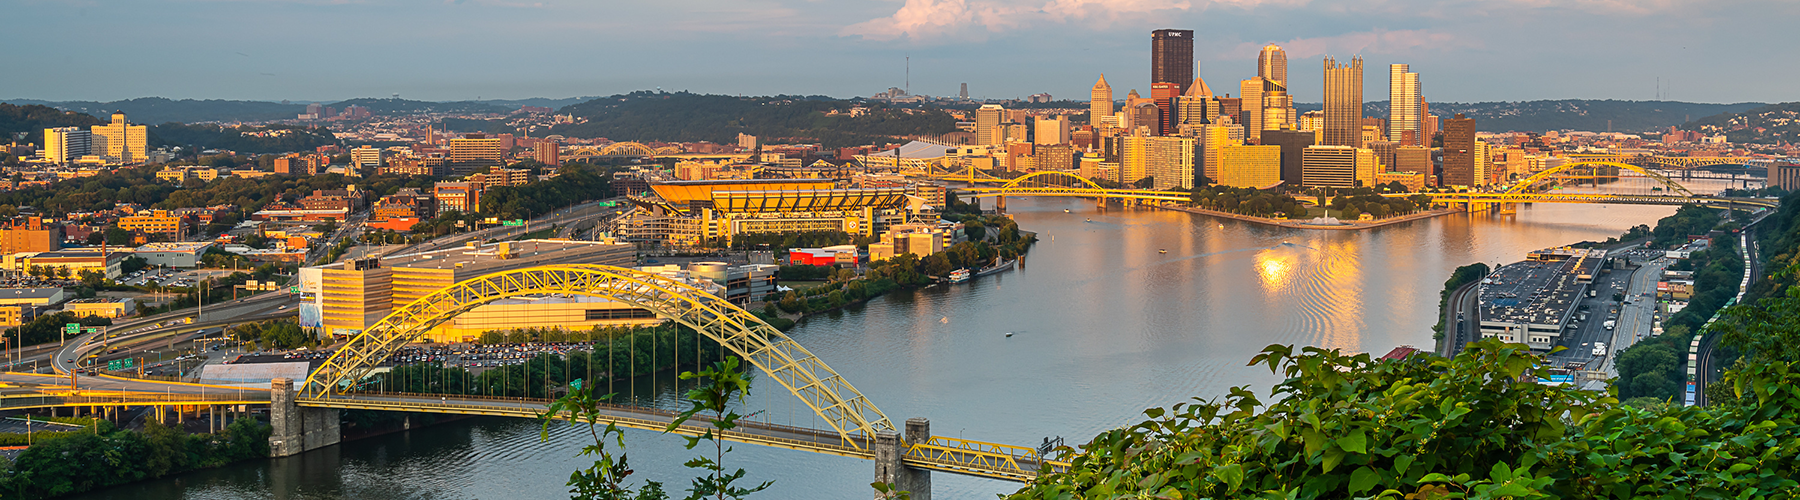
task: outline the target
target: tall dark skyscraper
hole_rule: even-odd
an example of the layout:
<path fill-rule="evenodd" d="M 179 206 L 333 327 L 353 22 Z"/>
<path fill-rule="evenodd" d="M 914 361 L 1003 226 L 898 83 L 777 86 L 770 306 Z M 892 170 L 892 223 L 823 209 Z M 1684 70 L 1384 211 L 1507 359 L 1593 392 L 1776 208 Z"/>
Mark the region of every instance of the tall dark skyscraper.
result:
<path fill-rule="evenodd" d="M 1476 129 L 1475 120 L 1467 118 L 1459 113 L 1454 118 L 1445 121 L 1444 129 L 1442 185 L 1469 186 L 1480 185 L 1476 163 L 1475 144 Z"/>
<path fill-rule="evenodd" d="M 1179 85 L 1180 91 L 1175 95 L 1184 95 L 1194 79 L 1193 38 L 1193 30 L 1163 29 L 1152 31 L 1152 54 L 1151 83 L 1167 82 Z"/>

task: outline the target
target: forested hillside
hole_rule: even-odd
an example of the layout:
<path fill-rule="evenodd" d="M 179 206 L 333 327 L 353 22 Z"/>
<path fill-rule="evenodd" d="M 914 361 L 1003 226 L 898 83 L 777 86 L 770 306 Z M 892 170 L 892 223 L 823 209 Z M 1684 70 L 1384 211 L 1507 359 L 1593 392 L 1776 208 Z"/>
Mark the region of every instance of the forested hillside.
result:
<path fill-rule="evenodd" d="M 311 150 L 320 146 L 340 143 L 327 129 L 291 126 L 244 127 L 228 127 L 211 124 L 187 125 L 176 123 L 166 123 L 149 127 L 149 145 L 152 149 L 163 146 L 195 146 L 201 149 L 221 149 L 234 151 L 239 153 L 266 154 Z"/>
<path fill-rule="evenodd" d="M 1750 143 L 1771 144 L 1800 141 L 1800 101 L 1763 106 L 1739 112 L 1729 112 L 1705 117 L 1681 125 L 1681 129 L 1697 131 L 1710 135 L 1724 133 L 1731 143 Z"/>
<path fill-rule="evenodd" d="M 140 124 L 219 122 L 267 121 L 271 120 L 294 119 L 298 113 L 304 112 L 305 104 L 284 104 L 276 102 L 223 100 L 174 100 L 158 97 L 146 97 L 112 102 L 82 101 L 69 101 L 59 102 L 28 100 L 14 100 L 8 102 L 40 104 L 62 109 L 87 113 L 107 121 L 114 111 L 123 111 L 131 122 Z"/>
<path fill-rule="evenodd" d="M 102 123 L 102 120 L 86 114 L 75 112 L 67 112 L 43 105 L 19 105 L 0 103 L 0 140 L 12 141 L 16 138 L 15 133 L 23 132 L 27 134 L 23 142 L 43 145 L 43 129 L 50 128 L 72 126 L 89 126 Z"/>
<path fill-rule="evenodd" d="M 778 96 L 774 97 L 745 97 L 640 91 L 598 99 L 566 107 L 558 111 L 588 119 L 586 123 L 558 125 L 550 133 L 583 138 L 603 137 L 616 141 L 711 141 L 717 143 L 733 143 L 739 133 L 756 135 L 766 142 L 816 142 L 833 147 L 865 144 L 898 136 L 943 134 L 955 131 L 955 119 L 941 110 L 907 110 L 887 108 L 877 104 L 860 104 L 871 108 L 867 115 L 852 118 L 847 112 L 859 103 L 819 97 Z M 837 116 L 825 115 L 833 110 L 845 113 Z"/>

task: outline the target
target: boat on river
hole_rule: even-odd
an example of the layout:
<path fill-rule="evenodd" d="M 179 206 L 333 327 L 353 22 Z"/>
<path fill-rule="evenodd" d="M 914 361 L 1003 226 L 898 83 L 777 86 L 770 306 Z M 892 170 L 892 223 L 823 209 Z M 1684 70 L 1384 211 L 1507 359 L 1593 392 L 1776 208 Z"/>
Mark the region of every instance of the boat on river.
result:
<path fill-rule="evenodd" d="M 951 272 L 946 279 L 951 283 L 960 283 L 968 281 L 972 277 L 970 272 L 966 267 L 961 269 L 957 269 Z"/>

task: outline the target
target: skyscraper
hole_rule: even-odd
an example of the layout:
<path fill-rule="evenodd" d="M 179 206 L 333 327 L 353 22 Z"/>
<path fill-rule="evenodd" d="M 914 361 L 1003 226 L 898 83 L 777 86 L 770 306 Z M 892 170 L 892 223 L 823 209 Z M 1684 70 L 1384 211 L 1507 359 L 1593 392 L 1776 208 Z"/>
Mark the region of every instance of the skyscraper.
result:
<path fill-rule="evenodd" d="M 966 82 L 961 84 L 959 95 L 960 99 L 964 100 L 968 100 L 968 86 Z"/>
<path fill-rule="evenodd" d="M 1113 114 L 1113 107 L 1112 90 L 1102 74 L 1092 89 L 1090 97 L 1090 125 L 1098 127 L 1101 123 L 1102 118 Z"/>
<path fill-rule="evenodd" d="M 1390 141 L 1406 145 L 1420 145 L 1420 140 L 1429 140 L 1420 136 L 1421 129 L 1420 85 L 1418 73 L 1409 72 L 1408 64 L 1390 64 L 1390 105 L 1388 125 L 1388 136 Z"/>
<path fill-rule="evenodd" d="M 1069 120 L 1065 117 L 1061 116 L 1045 117 L 1041 116 L 1035 118 L 1032 143 L 1040 145 L 1047 145 L 1066 144 L 1070 142 L 1070 131 Z"/>
<path fill-rule="evenodd" d="M 62 127 L 44 129 L 44 143 L 45 147 L 42 155 L 45 160 L 59 164 L 64 164 L 78 160 L 83 156 L 91 154 L 90 147 L 92 140 L 91 132 L 77 127 Z"/>
<path fill-rule="evenodd" d="M 1004 144 L 1005 131 L 1001 124 L 1004 108 L 998 105 L 990 104 L 984 104 L 976 111 L 976 125 L 975 132 L 977 145 L 997 145 Z"/>
<path fill-rule="evenodd" d="M 1287 75 L 1288 71 L 1287 58 L 1284 50 L 1277 45 L 1271 44 L 1264 47 L 1258 57 L 1258 77 L 1274 81 L 1283 86 L 1287 86 L 1288 79 Z"/>
<path fill-rule="evenodd" d="M 1262 134 L 1262 145 L 1280 146 L 1281 157 L 1280 178 L 1287 186 L 1296 186 L 1302 184 L 1302 159 L 1305 148 L 1315 145 L 1316 135 L 1313 131 L 1289 130 L 1268 130 Z"/>
<path fill-rule="evenodd" d="M 1476 162 L 1477 156 L 1475 134 L 1475 120 L 1458 113 L 1444 124 L 1442 185 L 1469 186 L 1478 185 Z"/>
<path fill-rule="evenodd" d="M 140 163 L 146 160 L 147 150 L 147 127 L 142 125 L 130 125 L 123 112 L 114 112 L 111 123 L 91 126 L 92 142 L 91 147 L 92 153 L 102 156 L 109 161 L 124 164 Z"/>
<path fill-rule="evenodd" d="M 1179 84 L 1168 82 L 1158 82 L 1152 84 L 1152 99 L 1159 111 L 1158 125 L 1152 131 L 1154 135 L 1171 135 L 1176 131 L 1175 102 L 1176 98 L 1182 94 Z"/>
<path fill-rule="evenodd" d="M 1260 131 L 1264 128 L 1263 111 L 1263 91 L 1266 80 L 1260 76 L 1240 81 L 1240 96 L 1242 104 L 1237 122 L 1245 125 L 1246 139 L 1255 142 L 1260 140 Z"/>
<path fill-rule="evenodd" d="M 1176 83 L 1181 89 L 1176 95 L 1184 94 L 1194 78 L 1193 67 L 1193 30 L 1161 29 L 1152 32 L 1152 56 L 1151 83 L 1163 82 Z"/>
<path fill-rule="evenodd" d="M 1324 74 L 1324 104 L 1323 145 L 1361 147 L 1363 79 L 1362 62 L 1361 57 L 1354 57 L 1348 65 L 1339 65 L 1332 57 L 1326 57 L 1323 62 Z"/>

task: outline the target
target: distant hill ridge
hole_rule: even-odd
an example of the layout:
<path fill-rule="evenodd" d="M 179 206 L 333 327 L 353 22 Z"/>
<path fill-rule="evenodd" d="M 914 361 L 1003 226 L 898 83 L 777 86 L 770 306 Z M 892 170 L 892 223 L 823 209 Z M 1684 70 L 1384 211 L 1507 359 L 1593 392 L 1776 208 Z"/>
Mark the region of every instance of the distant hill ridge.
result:
<path fill-rule="evenodd" d="M 1723 114 L 1740 113 L 1768 105 L 1761 103 L 1710 104 L 1668 101 L 1564 100 L 1459 103 L 1430 102 L 1432 113 L 1446 118 L 1460 112 L 1477 120 L 1478 129 L 1491 132 L 1565 130 L 1640 132 L 1657 130 Z M 779 96 L 747 97 L 644 91 L 597 98 L 482 100 L 437 102 L 387 98 L 358 98 L 323 104 L 341 110 L 350 105 L 364 106 L 376 114 L 447 113 L 507 113 L 528 105 L 559 109 L 558 113 L 595 114 L 588 119 L 604 115 L 605 103 L 647 94 L 681 103 L 694 98 L 720 103 L 773 100 L 806 102 L 805 108 L 846 109 L 856 101 L 825 96 Z M 219 122 L 252 122 L 290 119 L 305 111 L 306 103 L 229 100 L 170 100 L 158 96 L 110 102 L 13 99 L 3 101 L 17 105 L 36 104 L 103 117 L 116 110 L 126 112 L 132 121 L 145 124 Z M 638 137 L 634 129 L 677 129 L 667 119 L 628 112 L 604 120 L 608 125 L 566 126 L 566 135 L 591 133 L 607 137 Z M 684 138 L 704 136 L 706 140 L 729 140 L 721 130 L 697 134 L 679 133 L 657 138 L 640 137 L 644 140 L 700 140 Z M 891 130 L 865 130 L 833 135 L 828 131 L 809 132 L 806 136 L 832 135 L 833 142 L 871 133 L 904 132 L 909 126 Z M 783 134 L 796 129 L 818 129 L 812 124 L 791 123 L 753 135 Z M 1365 102 L 1365 116 L 1386 117 L 1387 101 Z M 1318 103 L 1300 103 L 1295 106 L 1301 111 L 1320 109 Z M 747 114 L 737 117 L 755 121 L 756 111 L 744 109 Z M 695 110 L 699 114 L 721 119 L 725 115 Z M 694 123 L 701 128 L 712 128 L 714 124 Z M 739 125 L 738 131 L 751 130 Z"/>
<path fill-rule="evenodd" d="M 1680 125 L 1681 129 L 1711 134 L 1725 133 L 1730 143 L 1776 144 L 1800 142 L 1800 101 L 1768 105 L 1740 111 L 1722 113 L 1697 119 Z"/>

